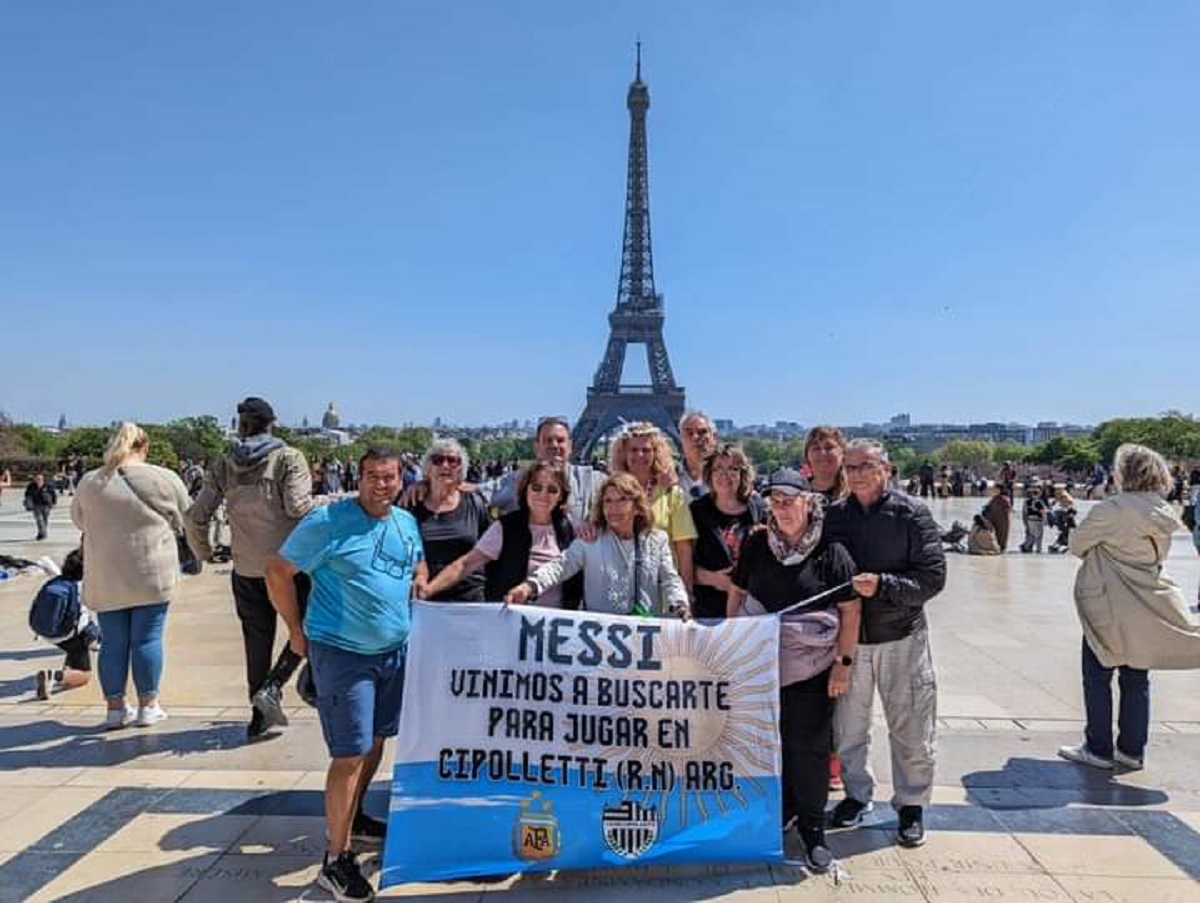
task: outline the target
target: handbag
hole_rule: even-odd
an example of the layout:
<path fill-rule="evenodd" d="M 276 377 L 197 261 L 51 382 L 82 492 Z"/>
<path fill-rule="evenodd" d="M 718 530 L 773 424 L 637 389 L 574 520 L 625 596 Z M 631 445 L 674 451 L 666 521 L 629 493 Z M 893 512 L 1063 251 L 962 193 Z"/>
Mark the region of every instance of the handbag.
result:
<path fill-rule="evenodd" d="M 153 506 L 141 495 L 128 478 L 123 467 L 116 470 L 135 497 L 146 507 L 164 519 L 175 537 L 177 549 L 177 556 L 182 573 L 191 576 L 199 574 L 202 570 L 202 564 L 192 551 L 187 541 L 185 532 L 177 531 L 171 519 L 164 513 Z"/>

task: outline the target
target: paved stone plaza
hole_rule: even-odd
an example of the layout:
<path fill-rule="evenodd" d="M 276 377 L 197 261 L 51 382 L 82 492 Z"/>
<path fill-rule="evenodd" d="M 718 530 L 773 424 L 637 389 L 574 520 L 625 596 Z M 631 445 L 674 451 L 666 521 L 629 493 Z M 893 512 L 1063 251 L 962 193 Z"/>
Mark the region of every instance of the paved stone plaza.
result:
<path fill-rule="evenodd" d="M 998 560 L 951 556 L 948 589 L 929 606 L 940 693 L 938 785 L 925 848 L 899 851 L 890 840 L 891 812 L 877 807 L 868 828 L 830 835 L 841 865 L 837 875 L 810 877 L 787 867 L 629 869 L 477 883 L 407 886 L 384 895 L 466 902 L 489 896 L 579 900 L 626 899 L 776 901 L 881 899 L 1200 902 L 1200 675 L 1190 671 L 1152 675 L 1152 731 L 1145 772 L 1108 776 L 1057 759 L 1056 747 L 1081 740 L 1080 635 L 1070 595 L 1075 562 L 1067 556 L 1009 554 Z M 277 739 L 246 747 L 241 640 L 228 587 L 229 567 L 211 567 L 186 583 L 170 609 L 163 703 L 171 718 L 155 728 L 102 732 L 103 705 L 97 685 L 38 702 L 34 695 L 34 671 L 60 662 L 58 651 L 30 640 L 25 616 L 38 579 L 22 576 L 0 583 L 0 900 L 327 900 L 313 884 L 323 844 L 321 797 L 326 756 L 313 709 L 291 707 L 292 727 Z M 34 544 L 32 518 L 20 509 L 20 491 L 11 491 L 0 504 L 0 553 L 35 558 L 47 553 L 58 559 L 76 542 L 65 498 L 55 512 L 50 540 Z M 1186 534 L 1178 533 L 1168 566 L 1191 594 L 1200 579 L 1200 562 Z M 971 499 L 934 502 L 934 515 L 943 523 L 968 517 L 981 503 Z M 875 761 L 881 780 L 887 777 L 886 744 L 877 726 Z M 382 814 L 387 798 L 382 780 L 368 806 Z"/>

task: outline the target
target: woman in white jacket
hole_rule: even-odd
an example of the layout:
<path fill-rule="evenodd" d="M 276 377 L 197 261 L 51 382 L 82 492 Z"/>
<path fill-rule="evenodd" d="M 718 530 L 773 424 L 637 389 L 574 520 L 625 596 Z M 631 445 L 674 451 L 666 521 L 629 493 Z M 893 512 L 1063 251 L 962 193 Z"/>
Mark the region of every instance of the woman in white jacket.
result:
<path fill-rule="evenodd" d="M 507 593 L 506 601 L 512 604 L 524 603 L 582 571 L 584 578 L 584 608 L 601 613 L 661 616 L 669 613 L 685 618 L 690 616 L 689 600 L 685 586 L 676 568 L 666 533 L 652 528 L 652 515 L 645 493 L 636 478 L 627 473 L 616 473 L 606 478 L 600 486 L 591 518 L 599 533 L 594 541 L 575 540 L 558 558 L 540 566 L 530 577 Z"/>
<path fill-rule="evenodd" d="M 1096 505 L 1070 537 L 1068 549 L 1082 560 L 1075 582 L 1075 599 L 1084 634 L 1082 649 L 1083 690 L 1086 713 L 1085 743 L 1058 749 L 1062 758 L 1097 768 L 1112 769 L 1116 764 L 1135 771 L 1143 767 L 1149 724 L 1149 669 L 1200 668 L 1200 618 L 1191 610 L 1181 590 L 1161 571 L 1175 532 L 1183 526 L 1173 507 L 1164 500 L 1172 482 L 1169 468 L 1161 455 L 1143 446 L 1127 443 L 1116 450 L 1113 472 L 1119 493 Z M 1114 746 L 1112 725 L 1113 705 L 1111 682 L 1116 669 L 1120 691 L 1117 738 Z"/>

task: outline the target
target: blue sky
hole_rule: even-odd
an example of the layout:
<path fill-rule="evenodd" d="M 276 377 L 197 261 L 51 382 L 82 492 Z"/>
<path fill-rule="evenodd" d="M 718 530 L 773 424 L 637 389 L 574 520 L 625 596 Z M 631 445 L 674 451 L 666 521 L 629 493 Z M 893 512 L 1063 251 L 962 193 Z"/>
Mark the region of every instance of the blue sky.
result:
<path fill-rule="evenodd" d="M 553 2 L 69 2 L 6 4 L 0 14 L 0 302 L 5 328 L 0 407 L 21 420 L 87 423 L 230 412 L 243 394 L 268 396 L 285 422 L 316 416 L 333 399 L 349 422 L 489 422 L 555 412 L 577 415 L 604 347 L 619 269 L 633 40 L 644 40 L 656 277 L 667 304 L 666 343 L 690 404 L 738 421 L 861 422 L 908 410 L 916 421 L 1072 420 L 1194 409 L 1200 279 L 1200 4 L 1125 3 Z"/>

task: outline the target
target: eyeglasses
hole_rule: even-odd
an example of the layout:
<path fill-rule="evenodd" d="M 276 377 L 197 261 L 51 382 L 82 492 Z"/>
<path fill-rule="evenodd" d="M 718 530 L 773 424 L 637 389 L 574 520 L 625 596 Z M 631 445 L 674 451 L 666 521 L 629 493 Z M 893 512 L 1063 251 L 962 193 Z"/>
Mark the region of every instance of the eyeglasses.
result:
<path fill-rule="evenodd" d="M 531 482 L 529 486 L 530 490 L 536 493 L 546 493 L 552 495 L 557 495 L 561 494 L 561 489 L 557 484 L 551 483 L 546 484 L 535 482 Z"/>
<path fill-rule="evenodd" d="M 710 429 L 703 427 L 697 428 L 688 428 L 684 430 L 684 433 L 693 437 L 703 437 L 712 435 L 712 431 Z"/>
<path fill-rule="evenodd" d="M 430 456 L 431 463 L 435 466 L 441 466 L 445 465 L 454 466 L 461 464 L 461 458 L 455 455 L 443 454 L 438 453 Z"/>

